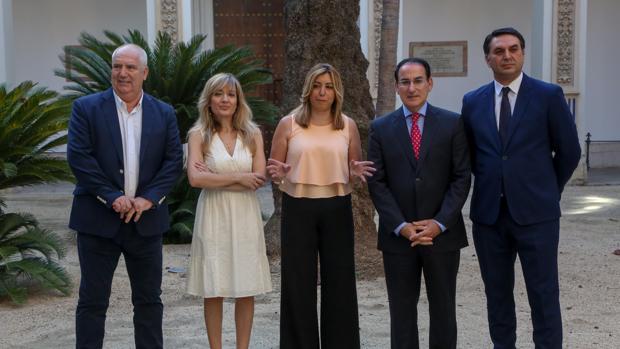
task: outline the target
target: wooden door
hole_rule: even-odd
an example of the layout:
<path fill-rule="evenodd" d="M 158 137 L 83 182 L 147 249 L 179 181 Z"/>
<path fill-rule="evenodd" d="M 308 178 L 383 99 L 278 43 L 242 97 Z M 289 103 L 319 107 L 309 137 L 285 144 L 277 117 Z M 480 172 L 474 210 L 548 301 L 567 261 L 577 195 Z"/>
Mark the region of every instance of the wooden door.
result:
<path fill-rule="evenodd" d="M 215 47 L 220 47 L 230 44 L 237 46 L 250 46 L 258 58 L 264 61 L 264 66 L 273 72 L 273 83 L 258 88 L 256 94 L 280 107 L 282 92 L 282 77 L 284 70 L 285 51 L 284 46 L 285 35 L 284 20 L 284 0 L 213 0 L 213 6 L 215 35 L 214 39 Z"/>

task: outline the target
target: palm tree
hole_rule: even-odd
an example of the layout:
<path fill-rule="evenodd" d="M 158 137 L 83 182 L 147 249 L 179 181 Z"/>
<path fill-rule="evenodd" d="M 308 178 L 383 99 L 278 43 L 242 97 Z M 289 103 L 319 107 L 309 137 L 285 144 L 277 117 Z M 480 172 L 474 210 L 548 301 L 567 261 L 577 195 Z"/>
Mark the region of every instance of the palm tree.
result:
<path fill-rule="evenodd" d="M 163 32 L 159 33 L 152 49 L 148 44 L 140 32 L 131 29 L 125 37 L 109 31 L 103 31 L 107 41 L 102 41 L 87 33 L 82 33 L 79 38 L 80 46 L 65 47 L 65 55 L 61 59 L 67 69 L 56 69 L 55 74 L 73 83 L 65 87 L 73 98 L 105 90 L 110 87 L 111 63 L 111 55 L 115 48 L 125 43 L 133 43 L 143 48 L 147 53 L 148 59 L 149 75 L 143 87 L 146 92 L 172 105 L 175 109 L 182 140 L 186 138 L 187 132 L 198 116 L 197 101 L 205 82 L 212 76 L 220 72 L 226 72 L 234 74 L 240 82 L 247 96 L 256 121 L 264 125 L 273 123 L 278 111 L 271 103 L 252 96 L 256 87 L 272 82 L 271 72 L 261 66 L 262 62 L 256 59 L 249 48 L 237 48 L 230 46 L 204 51 L 200 47 L 206 36 L 197 34 L 186 43 L 180 42 L 175 44 L 169 35 Z M 185 243 L 191 241 L 195 207 L 199 191 L 190 187 L 184 174 L 167 198 L 171 214 L 171 230 L 165 235 L 164 243 Z"/>
<path fill-rule="evenodd" d="M 58 260 L 64 257 L 64 248 L 63 243 L 57 235 L 47 230 L 40 228 L 35 218 L 28 214 L 6 213 L 0 215 L 0 297 L 9 296 L 14 303 L 21 304 L 26 300 L 27 291 L 23 281 L 33 281 L 39 283 L 45 288 L 52 288 L 61 292 L 65 295 L 69 295 L 71 288 L 71 282 L 70 278 L 63 268 L 58 264 Z"/>
<path fill-rule="evenodd" d="M 378 93 L 376 107 L 376 116 L 381 116 L 393 110 L 395 105 L 395 94 L 394 87 L 393 72 L 396 66 L 396 60 L 399 20 L 399 14 L 400 0 L 383 0 L 382 12 L 380 50 L 379 51 Z"/>
<path fill-rule="evenodd" d="M 58 93 L 38 87 L 33 82 L 27 81 L 20 84 L 12 90 L 7 90 L 6 85 L 0 85 L 0 190 L 12 187 L 32 185 L 60 181 L 72 181 L 73 177 L 67 164 L 63 159 L 54 158 L 48 155 L 46 151 L 66 143 L 67 139 L 65 133 L 70 113 L 70 101 L 65 98 L 58 98 Z"/>

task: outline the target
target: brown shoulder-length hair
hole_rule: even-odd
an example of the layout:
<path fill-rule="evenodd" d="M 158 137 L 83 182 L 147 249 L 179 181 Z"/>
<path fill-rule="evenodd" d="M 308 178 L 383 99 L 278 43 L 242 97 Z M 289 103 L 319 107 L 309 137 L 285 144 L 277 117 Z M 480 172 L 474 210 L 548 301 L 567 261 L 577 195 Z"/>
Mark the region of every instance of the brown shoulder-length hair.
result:
<path fill-rule="evenodd" d="M 339 73 L 332 65 L 325 63 L 319 63 L 310 69 L 306 75 L 300 100 L 301 104 L 294 109 L 291 113 L 299 125 L 305 128 L 309 126 L 311 114 L 311 106 L 310 97 L 315 81 L 320 75 L 329 74 L 333 83 L 335 94 L 335 98 L 331 108 L 331 112 L 333 123 L 333 128 L 337 130 L 343 129 L 345 125 L 345 121 L 342 114 L 343 97 L 344 93 L 342 81 Z"/>
<path fill-rule="evenodd" d="M 254 137 L 259 130 L 257 126 L 252 120 L 252 112 L 246 100 L 240 83 L 235 76 L 229 73 L 218 73 L 212 77 L 206 82 L 198 102 L 199 117 L 187 134 L 198 131 L 203 135 L 203 151 L 206 155 L 214 135 L 220 130 L 221 125 L 211 110 L 210 105 L 211 98 L 215 92 L 222 89 L 226 86 L 235 89 L 237 97 L 237 104 L 236 109 L 233 115 L 232 125 L 233 129 L 240 133 L 243 144 L 249 148 L 254 155 L 256 148 Z"/>

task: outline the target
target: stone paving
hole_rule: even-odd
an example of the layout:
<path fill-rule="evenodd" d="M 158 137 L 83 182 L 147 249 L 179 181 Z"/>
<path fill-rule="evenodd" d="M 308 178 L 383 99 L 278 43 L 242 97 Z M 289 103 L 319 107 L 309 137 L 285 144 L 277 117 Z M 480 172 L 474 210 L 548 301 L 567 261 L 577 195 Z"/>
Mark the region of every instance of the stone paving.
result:
<path fill-rule="evenodd" d="M 563 196 L 559 260 L 565 348 L 587 349 L 594 348 L 620 348 L 620 257 L 612 253 L 620 247 L 620 185 L 603 185 L 604 181 L 595 186 L 568 186 Z M 35 291 L 26 305 L 18 307 L 0 299 L 0 348 L 69 348 L 74 346 L 74 326 L 73 317 L 76 300 L 76 290 L 71 297 L 62 297 L 55 293 Z M 8 190 L 0 193 L 7 201 L 7 211 L 29 212 L 35 215 L 43 227 L 57 232 L 67 241 L 68 256 L 61 261 L 78 285 L 79 281 L 79 265 L 77 260 L 74 234 L 66 228 L 70 209 L 72 184 L 58 184 Z M 167 348 L 202 348 L 208 346 L 202 318 L 202 300 L 185 294 L 185 279 L 183 274 L 164 272 L 163 299 L 165 306 L 164 330 L 165 344 Z M 487 326 L 485 300 L 474 248 L 470 246 L 462 250 L 457 293 L 457 313 L 459 324 L 459 348 L 491 348 Z M 389 348 L 389 318 L 384 280 L 379 279 L 358 282 L 360 328 L 363 348 Z M 122 260 L 116 272 L 107 320 L 105 348 L 133 348 L 132 313 L 127 275 Z M 279 296 L 279 268 L 276 264 L 271 270 L 275 291 L 256 298 L 256 312 L 251 348 L 278 348 Z M 532 348 L 531 329 L 527 297 L 518 265 L 515 292 L 518 321 L 518 348 Z M 164 268 L 186 266 L 189 254 L 189 245 L 164 246 Z M 234 348 L 233 305 L 229 300 L 225 303 L 224 348 Z M 419 315 L 421 347 L 427 347 L 428 320 L 426 296 L 420 298 Z M 266 216 L 272 211 L 269 187 L 264 187 L 259 194 Z M 606 182 L 619 179 L 613 171 Z"/>

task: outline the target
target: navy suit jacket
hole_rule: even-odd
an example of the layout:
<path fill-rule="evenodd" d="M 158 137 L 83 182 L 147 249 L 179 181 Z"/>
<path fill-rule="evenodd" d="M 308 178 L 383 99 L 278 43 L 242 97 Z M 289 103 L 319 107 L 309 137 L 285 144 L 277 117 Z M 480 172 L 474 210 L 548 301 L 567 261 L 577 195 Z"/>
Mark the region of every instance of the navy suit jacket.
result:
<path fill-rule="evenodd" d="M 377 171 L 368 180 L 369 190 L 374 204 L 379 214 L 378 248 L 383 251 L 393 253 L 407 253 L 411 251 L 410 241 L 394 234 L 394 230 L 402 223 L 425 219 L 434 219 L 443 224 L 447 229 L 436 237 L 431 248 L 435 251 L 451 251 L 467 246 L 467 238 L 461 210 L 469 192 L 471 177 L 469 153 L 462 121 L 457 114 L 429 105 L 425 117 L 419 159 L 415 159 L 412 145 L 402 108 L 375 120 L 370 124 L 368 160 L 373 161 Z"/>
<path fill-rule="evenodd" d="M 77 180 L 70 218 L 69 227 L 75 231 L 106 237 L 113 237 L 117 232 L 121 223 L 119 216 L 112 208 L 113 201 L 124 194 L 123 149 L 120 129 L 115 101 L 111 88 L 103 92 L 81 97 L 74 102 L 68 132 L 67 160 Z M 145 93 L 141 102 L 143 116 L 139 160 L 139 175 L 136 196 L 150 200 L 154 205 L 152 209 L 144 212 L 136 225 L 138 233 L 143 236 L 151 236 L 164 233 L 169 227 L 169 212 L 164 200 L 181 173 L 183 156 L 175 114 L 172 107 Z"/>
<path fill-rule="evenodd" d="M 498 218 L 502 188 L 510 214 L 518 224 L 527 225 L 560 218 L 561 213 L 559 203 L 562 191 L 578 164 L 581 154 L 574 117 L 568 107 L 561 87 L 528 77 L 524 74 L 509 124 L 508 137 L 504 147 L 500 139 L 496 123 L 494 89 L 493 82 L 468 93 L 463 97 L 462 116 L 470 145 L 472 160 L 472 171 L 475 177 L 470 216 L 473 222 L 488 225 L 494 224 Z"/>

